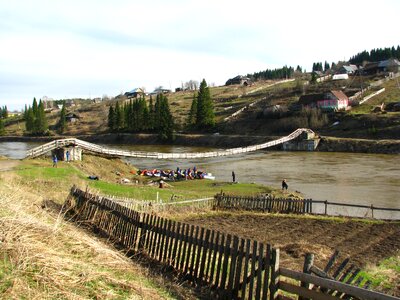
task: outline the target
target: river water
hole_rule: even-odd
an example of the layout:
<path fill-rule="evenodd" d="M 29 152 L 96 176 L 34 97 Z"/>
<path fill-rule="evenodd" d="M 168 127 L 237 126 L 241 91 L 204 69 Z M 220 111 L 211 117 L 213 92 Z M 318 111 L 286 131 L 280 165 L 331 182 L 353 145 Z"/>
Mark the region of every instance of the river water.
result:
<path fill-rule="evenodd" d="M 240 155 L 217 158 L 204 158 L 193 160 L 175 160 L 136 159 L 130 158 L 126 160 L 140 169 L 160 169 L 193 168 L 193 166 L 213 174 L 220 181 L 232 181 L 231 172 L 235 172 L 237 182 L 258 183 L 280 188 L 282 178 L 286 179 L 289 186 L 289 190 L 301 192 L 304 197 L 319 200 L 326 200 L 335 202 L 360 204 L 394 208 L 400 208 L 400 155 L 390 155 L 351 153 L 301 152 L 259 151 Z M 107 145 L 111 148 L 140 151 L 161 152 L 204 152 L 218 149 L 179 146 L 135 145 Z M 23 158 L 27 150 L 38 145 L 37 143 L 11 142 L 0 142 L 0 155 L 18 159 Z"/>

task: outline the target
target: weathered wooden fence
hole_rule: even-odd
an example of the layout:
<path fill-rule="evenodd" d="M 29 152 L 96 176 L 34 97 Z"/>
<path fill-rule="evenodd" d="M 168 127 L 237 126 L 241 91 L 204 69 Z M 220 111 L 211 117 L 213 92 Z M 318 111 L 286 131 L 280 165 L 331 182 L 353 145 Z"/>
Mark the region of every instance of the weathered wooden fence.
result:
<path fill-rule="evenodd" d="M 169 266 L 179 272 L 187 279 L 197 284 L 210 286 L 217 295 L 225 299 L 267 299 L 270 288 L 273 292 L 277 288 L 270 285 L 270 272 L 276 257 L 275 250 L 268 245 L 250 240 L 193 225 L 172 221 L 155 215 L 144 213 L 139 213 L 108 199 L 88 193 L 74 187 L 70 190 L 72 196 L 66 204 L 66 208 L 73 212 L 77 221 L 88 223 L 107 236 L 130 251 L 140 253 Z"/>
<path fill-rule="evenodd" d="M 371 299 L 393 300 L 398 298 L 356 287 L 337 281 L 279 267 L 279 250 L 250 239 L 246 239 L 197 226 L 169 220 L 156 215 L 136 212 L 109 199 L 88 193 L 73 186 L 64 207 L 76 221 L 89 224 L 97 230 L 133 254 L 141 254 L 164 264 L 178 272 L 186 279 L 199 285 L 210 287 L 210 294 L 211 298 L 232 299 L 268 299 L 273 300 L 287 297 L 278 291 L 282 290 L 305 299 L 338 299 L 345 295 L 345 299 Z M 318 288 L 310 289 L 310 284 Z"/>
<path fill-rule="evenodd" d="M 225 209 L 254 210 L 266 212 L 293 213 L 302 214 L 306 213 L 311 214 L 338 215 L 353 217 L 368 217 L 380 219 L 391 219 L 393 220 L 400 219 L 400 208 L 389 208 L 379 207 L 372 205 L 366 205 L 334 202 L 309 199 L 283 198 L 276 198 L 272 195 L 248 196 L 242 196 L 226 195 L 222 193 L 219 194 L 215 195 L 214 204 L 215 208 Z M 352 211 L 345 211 L 347 207 Z"/>
<path fill-rule="evenodd" d="M 229 209 L 252 210 L 257 210 L 267 212 L 295 213 L 312 213 L 312 200 L 310 199 L 281 198 L 276 198 L 272 195 L 250 196 L 239 196 L 227 195 L 220 193 L 215 196 L 215 200 L 214 205 L 216 208 Z"/>

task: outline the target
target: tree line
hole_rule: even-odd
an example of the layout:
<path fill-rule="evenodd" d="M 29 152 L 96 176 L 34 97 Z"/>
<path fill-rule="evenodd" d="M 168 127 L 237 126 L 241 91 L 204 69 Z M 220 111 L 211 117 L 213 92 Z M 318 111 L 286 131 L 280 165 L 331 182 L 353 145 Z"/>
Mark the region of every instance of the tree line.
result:
<path fill-rule="evenodd" d="M 2 107 L 0 107 L 0 119 L 4 119 L 8 118 L 8 110 L 6 105 Z"/>
<path fill-rule="evenodd" d="M 294 74 L 295 71 L 293 67 L 289 67 L 285 66 L 284 67 L 275 69 L 267 69 L 264 71 L 256 72 L 252 74 L 248 74 L 247 77 L 254 81 L 261 80 L 285 79 L 293 78 Z M 300 71 L 301 73 L 301 69 L 299 65 L 296 69 L 296 71 Z"/>
<path fill-rule="evenodd" d="M 373 49 L 371 51 L 367 51 L 365 50 L 351 57 L 349 61 L 350 63 L 360 65 L 364 63 L 362 62 L 375 62 L 385 60 L 392 58 L 400 59 L 400 46 L 395 47 L 394 46 L 390 47 Z"/>
<path fill-rule="evenodd" d="M 151 96 L 148 103 L 144 96 L 123 103 L 117 102 L 109 107 L 108 122 L 108 127 L 111 132 L 128 132 L 130 133 L 145 132 L 157 133 L 161 140 L 172 140 L 175 127 L 175 122 L 169 107 L 168 98 L 161 93 L 156 96 L 155 104 Z M 194 94 L 187 122 L 187 129 L 212 129 L 215 125 L 215 117 L 213 103 L 211 97 L 209 88 L 204 78 L 200 85 L 198 93 Z"/>
<path fill-rule="evenodd" d="M 46 134 L 48 131 L 48 123 L 47 118 L 45 114 L 43 101 L 39 99 L 39 104 L 35 97 L 33 100 L 32 106 L 27 107 L 25 104 L 24 116 L 26 131 L 30 134 L 38 135 L 42 134 Z"/>
<path fill-rule="evenodd" d="M 108 127 L 111 132 L 128 132 L 132 133 L 141 132 L 153 132 L 158 134 L 161 140 L 173 140 L 174 121 L 169 106 L 167 97 L 162 94 L 157 94 L 155 103 L 153 105 L 153 100 L 151 96 L 148 105 L 144 97 L 145 96 L 124 103 L 116 102 L 115 106 L 111 105 L 109 109 L 108 120 Z"/>

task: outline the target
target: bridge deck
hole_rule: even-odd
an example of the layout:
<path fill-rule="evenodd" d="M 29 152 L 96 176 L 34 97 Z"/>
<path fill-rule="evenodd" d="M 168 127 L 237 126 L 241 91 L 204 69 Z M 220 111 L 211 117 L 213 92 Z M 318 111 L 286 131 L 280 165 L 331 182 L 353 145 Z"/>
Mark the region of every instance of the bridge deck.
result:
<path fill-rule="evenodd" d="M 108 156 L 113 156 L 130 157 L 143 158 L 166 159 L 188 159 L 199 158 L 218 157 L 238 154 L 255 151 L 278 145 L 295 139 L 304 132 L 313 133 L 312 129 L 303 128 L 299 128 L 287 136 L 261 144 L 243 147 L 233 148 L 220 151 L 201 152 L 193 153 L 166 153 L 154 152 L 132 151 L 126 151 L 102 147 L 96 144 L 90 143 L 74 138 L 56 140 L 34 148 L 27 151 L 26 158 L 34 158 L 45 154 L 55 149 L 71 146 L 76 146 L 80 147 L 84 150 Z"/>

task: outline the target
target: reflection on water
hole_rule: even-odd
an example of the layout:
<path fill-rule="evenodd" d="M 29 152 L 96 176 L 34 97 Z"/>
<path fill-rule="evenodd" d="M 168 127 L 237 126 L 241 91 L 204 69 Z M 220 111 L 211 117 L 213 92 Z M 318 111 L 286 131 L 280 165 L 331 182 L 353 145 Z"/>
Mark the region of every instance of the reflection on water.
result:
<path fill-rule="evenodd" d="M 231 172 L 235 171 L 237 181 L 250 183 L 255 182 L 280 188 L 280 184 L 283 178 L 287 180 L 290 190 L 300 191 L 307 198 L 340 202 L 347 202 L 388 207 L 400 208 L 400 155 L 388 155 L 349 153 L 295 152 L 273 152 L 259 151 L 251 153 L 225 157 L 185 160 L 181 159 L 163 160 L 128 158 L 127 160 L 135 166 L 141 169 L 152 169 L 157 168 L 162 169 L 191 168 L 195 166 L 199 169 L 213 173 L 217 180 L 226 181 L 231 181 Z M 141 145 L 114 145 L 109 147 L 119 149 L 155 152 L 201 152 L 217 150 L 208 148 L 158 145 L 145 146 Z M 35 143 L 8 143 L 0 142 L 0 155 L 5 155 L 14 158 L 24 158 L 26 150 L 39 145 Z"/>

